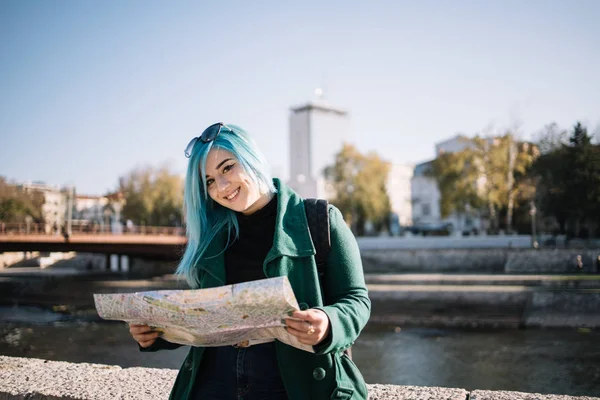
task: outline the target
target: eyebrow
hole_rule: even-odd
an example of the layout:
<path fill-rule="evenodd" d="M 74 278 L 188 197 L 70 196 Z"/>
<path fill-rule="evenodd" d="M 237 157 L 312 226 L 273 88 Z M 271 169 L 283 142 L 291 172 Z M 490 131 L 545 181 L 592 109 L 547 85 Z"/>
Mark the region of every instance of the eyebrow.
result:
<path fill-rule="evenodd" d="M 229 161 L 233 160 L 233 158 L 228 158 L 222 161 L 217 165 L 216 170 L 219 170 L 223 164 L 224 164 Z M 208 173 L 206 176 L 207 177 L 209 177 Z"/>

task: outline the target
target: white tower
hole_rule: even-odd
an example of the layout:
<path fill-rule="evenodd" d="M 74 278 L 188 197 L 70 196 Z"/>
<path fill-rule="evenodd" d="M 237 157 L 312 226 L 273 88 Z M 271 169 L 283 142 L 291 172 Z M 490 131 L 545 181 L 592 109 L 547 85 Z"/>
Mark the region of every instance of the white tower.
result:
<path fill-rule="evenodd" d="M 289 186 L 303 197 L 329 198 L 330 193 L 326 190 L 323 172 L 326 166 L 332 165 L 335 159 L 335 154 L 340 151 L 344 142 L 349 142 L 349 119 L 346 111 L 326 105 L 321 102 L 310 102 L 304 105 L 291 108 L 289 120 L 290 138 L 290 177 Z"/>

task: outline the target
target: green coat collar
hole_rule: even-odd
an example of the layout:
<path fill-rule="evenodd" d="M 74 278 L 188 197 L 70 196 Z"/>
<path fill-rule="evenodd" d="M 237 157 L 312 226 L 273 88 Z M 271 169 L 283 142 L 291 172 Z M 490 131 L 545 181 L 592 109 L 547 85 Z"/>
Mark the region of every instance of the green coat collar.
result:
<path fill-rule="evenodd" d="M 280 257 L 286 256 L 291 257 L 304 257 L 314 255 L 316 252 L 310 236 L 304 206 L 303 199 L 290 188 L 275 177 L 273 181 L 277 192 L 277 212 L 275 224 L 275 232 L 272 247 L 266 257 L 263 267 L 268 263 Z M 200 262 L 200 268 L 210 274 L 224 285 L 225 283 L 224 249 L 226 245 L 227 234 L 224 229 L 212 240 Z"/>

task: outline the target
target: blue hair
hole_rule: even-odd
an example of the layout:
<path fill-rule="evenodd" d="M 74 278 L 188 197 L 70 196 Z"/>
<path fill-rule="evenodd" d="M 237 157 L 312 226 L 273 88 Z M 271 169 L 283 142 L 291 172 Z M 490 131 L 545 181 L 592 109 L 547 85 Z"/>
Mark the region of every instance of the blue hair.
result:
<path fill-rule="evenodd" d="M 193 148 L 188 165 L 185 181 L 184 203 L 183 209 L 186 220 L 186 233 L 188 241 L 184 254 L 176 270 L 176 274 L 183 276 L 192 288 L 199 288 L 199 264 L 212 240 L 222 231 L 226 230 L 228 240 L 220 254 L 229 246 L 231 237 L 238 237 L 239 229 L 235 212 L 217 203 L 209 197 L 206 181 L 206 160 L 211 149 L 216 148 L 226 150 L 233 154 L 250 178 L 253 183 L 257 184 L 261 193 L 275 193 L 276 189 L 269 171 L 269 165 L 251 137 L 240 127 L 233 125 L 226 125 L 230 130 L 224 127 L 216 139 L 206 144 L 198 139 Z"/>

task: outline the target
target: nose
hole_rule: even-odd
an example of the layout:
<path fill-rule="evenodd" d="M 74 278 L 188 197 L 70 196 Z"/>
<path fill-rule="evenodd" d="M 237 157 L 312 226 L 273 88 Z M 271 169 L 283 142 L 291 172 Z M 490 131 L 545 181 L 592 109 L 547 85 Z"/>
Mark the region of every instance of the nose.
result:
<path fill-rule="evenodd" d="M 223 192 L 227 190 L 230 185 L 230 183 L 226 176 L 218 176 L 215 180 L 216 185 L 219 192 Z"/>

